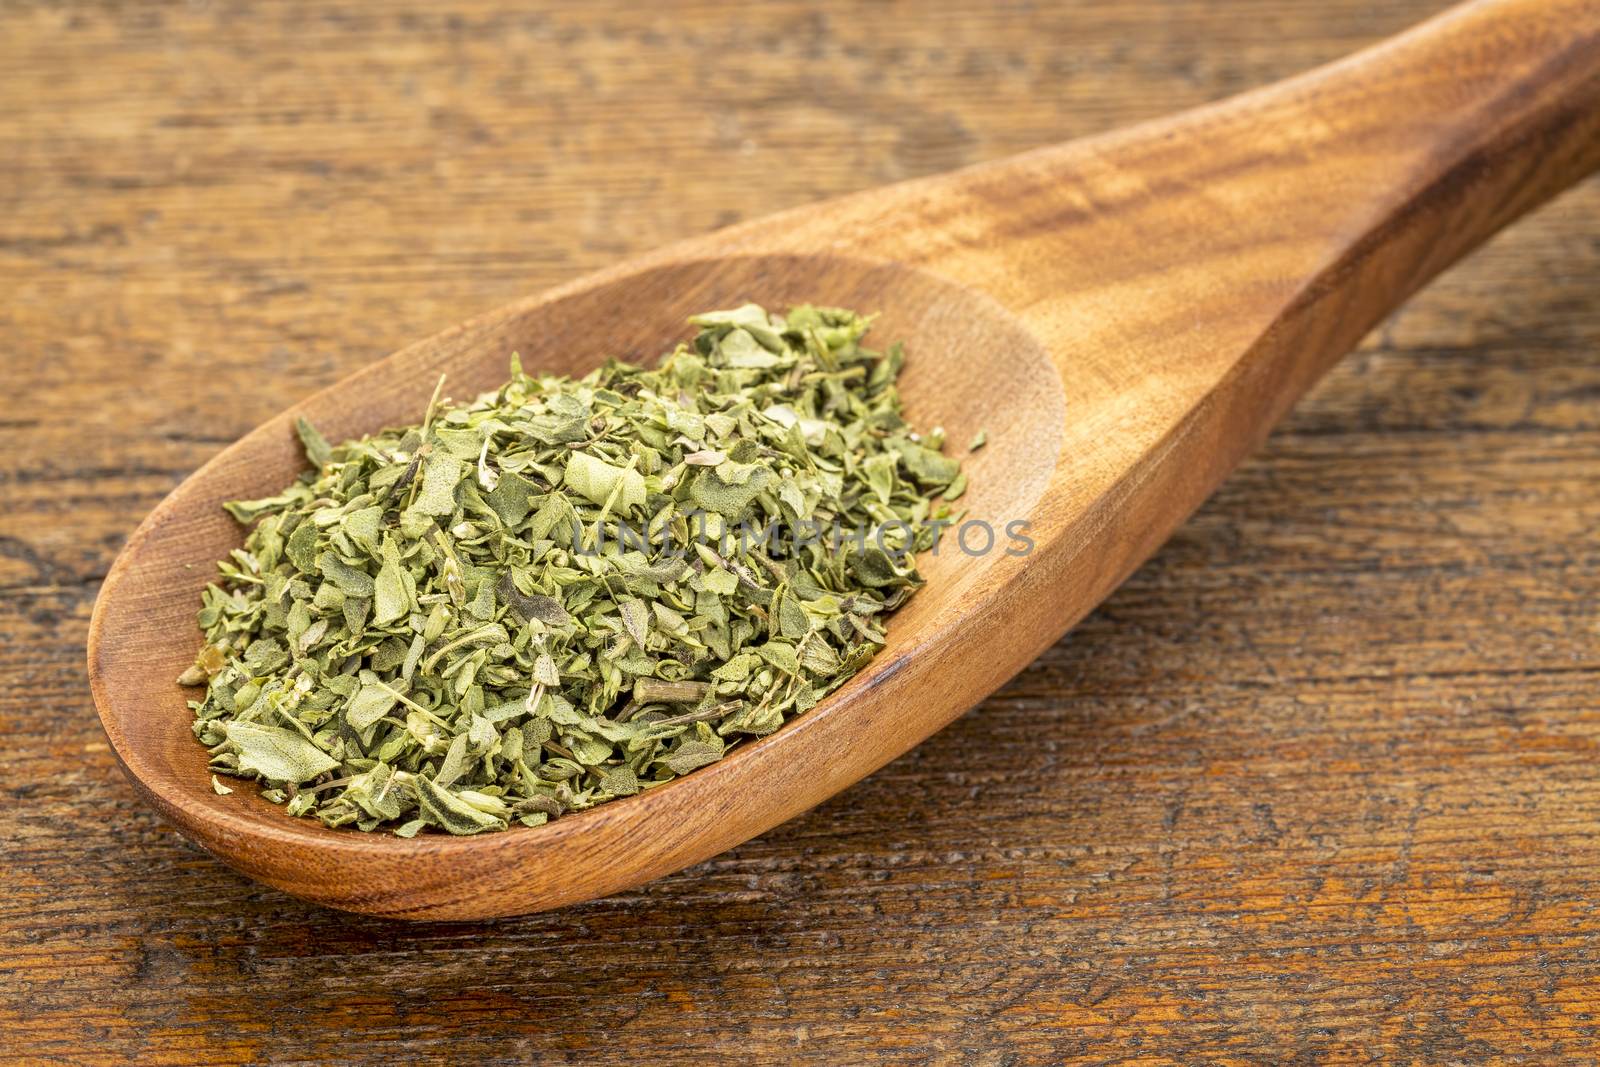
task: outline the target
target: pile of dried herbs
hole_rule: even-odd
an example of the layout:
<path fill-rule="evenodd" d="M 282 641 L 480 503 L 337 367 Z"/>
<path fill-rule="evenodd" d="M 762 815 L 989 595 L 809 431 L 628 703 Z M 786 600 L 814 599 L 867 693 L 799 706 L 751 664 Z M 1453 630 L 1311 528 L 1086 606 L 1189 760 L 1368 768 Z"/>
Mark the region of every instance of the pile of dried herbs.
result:
<path fill-rule="evenodd" d="M 957 461 L 942 454 L 943 432 L 917 436 L 904 422 L 895 383 L 904 359 L 898 345 L 880 353 L 860 345 L 869 321 L 850 311 L 799 306 L 783 317 L 752 305 L 693 317 L 699 333 L 650 369 L 613 361 L 581 379 L 526 375 L 514 356 L 509 383 L 463 407 L 434 399 L 422 424 L 331 447 L 309 424 L 299 426 L 312 469 L 280 494 L 226 506 L 251 531 L 205 592 L 199 620 L 207 642 L 181 684 L 208 686 L 193 727 L 220 774 L 261 780 L 265 797 L 332 826 L 395 827 L 403 837 L 430 826 L 461 835 L 528 824 L 656 786 L 720 758 L 739 738 L 769 734 L 857 672 L 883 643 L 883 618 L 920 585 L 911 554 L 929 547 L 965 483 Z"/>

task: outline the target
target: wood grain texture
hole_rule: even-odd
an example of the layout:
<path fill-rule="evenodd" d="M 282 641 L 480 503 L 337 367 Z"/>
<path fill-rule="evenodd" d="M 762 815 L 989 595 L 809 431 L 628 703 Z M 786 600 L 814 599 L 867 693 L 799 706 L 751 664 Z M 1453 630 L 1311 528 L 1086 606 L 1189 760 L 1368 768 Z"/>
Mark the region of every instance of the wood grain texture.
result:
<path fill-rule="evenodd" d="M 1431 289 L 1331 378 L 1181 535 L 1098 613 L 982 709 L 814 814 L 688 873 L 606 902 L 519 922 L 407 928 L 329 915 L 248 884 L 186 847 L 134 802 L 99 743 L 78 662 L 90 597 L 122 535 L 180 475 L 267 414 L 413 336 L 635 250 L 723 221 L 1098 129 L 1287 74 L 1397 28 L 1425 11 L 1274 3 L 1210 14 L 1180 4 L 1093 11 L 823 10 L 632 12 L 589 5 L 526 16 L 374 8 L 315 18 L 282 8 L 6 10 L 4 144 L 7 376 L 20 398 L 5 414 L 7 511 L 0 520 L 5 732 L 4 1011 L 12 1055 L 80 1061 L 309 1060 L 336 1054 L 476 1059 L 684 1058 L 731 1050 L 760 1061 L 1035 1062 L 1132 1056 L 1269 1062 L 1583 1057 L 1594 1047 L 1600 975 L 1593 932 L 1596 520 L 1595 183 L 1523 223 Z M 600 156 L 621 146 L 652 161 L 632 171 Z M 87 431 L 61 425 L 75 408 L 92 412 Z"/>

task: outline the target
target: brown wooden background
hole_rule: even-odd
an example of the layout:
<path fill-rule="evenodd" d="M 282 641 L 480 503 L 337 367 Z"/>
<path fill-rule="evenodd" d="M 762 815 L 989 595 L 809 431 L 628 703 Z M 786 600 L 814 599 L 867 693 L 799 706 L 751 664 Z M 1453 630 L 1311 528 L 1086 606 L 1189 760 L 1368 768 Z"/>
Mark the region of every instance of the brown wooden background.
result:
<path fill-rule="evenodd" d="M 1575 189 L 1439 281 L 1338 369 L 1179 536 L 1095 615 L 991 701 L 910 755 L 811 814 L 714 861 L 625 896 L 545 916 L 475 925 L 400 926 L 321 911 L 245 881 L 186 844 L 137 803 L 106 750 L 84 681 L 83 642 L 96 586 L 131 527 L 187 472 L 267 415 L 373 358 L 468 315 L 673 238 L 828 195 L 957 166 L 1197 103 L 1332 59 L 1437 9 L 1439 0 L 1138 0 L 1116 4 L 551 4 L 343 3 L 4 4 L 0 27 L 0 1057 L 19 1062 L 700 1062 L 717 1055 L 755 1063 L 1444 1062 L 1588 1060 L 1600 1041 L 1600 181 Z"/>

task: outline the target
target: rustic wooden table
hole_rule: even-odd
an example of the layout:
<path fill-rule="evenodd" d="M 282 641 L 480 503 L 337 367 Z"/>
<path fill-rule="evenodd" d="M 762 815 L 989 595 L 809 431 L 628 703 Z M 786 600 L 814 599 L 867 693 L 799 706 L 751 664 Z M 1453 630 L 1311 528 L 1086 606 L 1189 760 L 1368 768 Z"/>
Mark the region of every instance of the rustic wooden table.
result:
<path fill-rule="evenodd" d="M 404 926 L 326 912 L 248 882 L 189 846 L 136 801 L 107 752 L 84 681 L 83 643 L 96 587 L 128 531 L 184 475 L 261 419 L 373 358 L 470 314 L 682 235 L 848 190 L 962 165 L 1197 103 L 1331 59 L 1432 12 L 1439 0 L 1141 0 L 1120 4 L 552 4 L 526 11 L 473 2 L 7 4 L 0 12 L 0 492 L 0 1058 L 13 1062 L 695 1062 L 722 1053 L 755 1063 L 1464 1062 L 1592 1057 L 1600 1046 L 1600 358 L 1600 181 L 1580 186 L 1441 279 L 1340 367 L 1181 533 L 1090 619 L 993 699 L 913 753 L 809 815 L 711 862 L 610 901 L 498 924 Z"/>

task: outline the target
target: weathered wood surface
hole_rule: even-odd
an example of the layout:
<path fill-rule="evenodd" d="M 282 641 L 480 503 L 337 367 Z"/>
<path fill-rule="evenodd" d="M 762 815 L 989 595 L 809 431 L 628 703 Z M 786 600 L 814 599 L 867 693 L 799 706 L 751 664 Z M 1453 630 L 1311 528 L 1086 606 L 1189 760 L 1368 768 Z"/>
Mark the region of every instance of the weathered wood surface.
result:
<path fill-rule="evenodd" d="M 915 752 L 813 813 L 708 864 L 615 899 L 521 921 L 408 928 L 321 911 L 245 881 L 188 846 L 137 803 L 106 752 L 84 681 L 82 646 L 94 590 L 126 532 L 184 474 L 262 418 L 402 342 L 638 249 L 822 196 L 971 162 L 1168 111 L 1297 71 L 1396 30 L 1439 5 L 1262 0 L 1233 4 L 703 7 L 572 5 L 522 12 L 476 5 L 13 5 L 0 12 L 0 354 L 10 401 L 0 413 L 0 772 L 9 801 L 0 817 L 0 1056 L 24 1062 L 205 1062 L 412 1059 L 674 1062 L 728 1052 L 758 1062 L 1336 1062 L 1586 1058 L 1600 1047 L 1599 774 L 1600 586 L 1600 184 L 1592 181 L 1520 224 L 1423 294 L 1334 373 L 1182 533 L 1098 612 L 999 695 Z"/>

